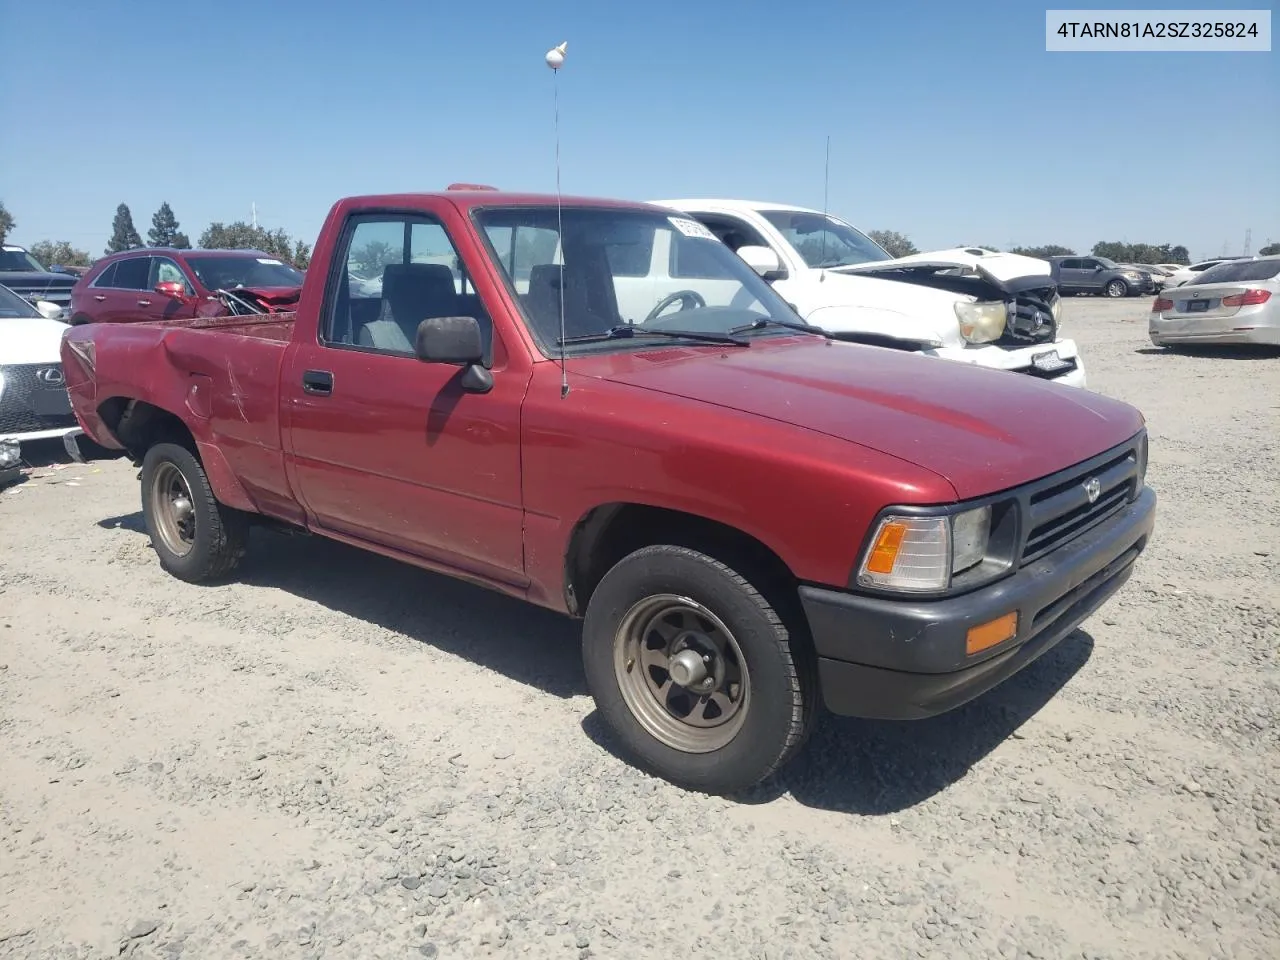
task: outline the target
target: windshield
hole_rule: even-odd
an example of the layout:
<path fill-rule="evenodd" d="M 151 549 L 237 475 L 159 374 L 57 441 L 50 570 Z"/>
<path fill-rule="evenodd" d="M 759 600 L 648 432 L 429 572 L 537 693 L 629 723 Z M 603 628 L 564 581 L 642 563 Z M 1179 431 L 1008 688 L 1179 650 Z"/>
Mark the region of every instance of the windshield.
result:
<path fill-rule="evenodd" d="M 1095 257 L 1094 259 L 1108 269 L 1119 269 L 1119 265 L 1108 258 L 1102 257 Z"/>
<path fill-rule="evenodd" d="M 894 259 L 889 253 L 869 238 L 848 224 L 835 218 L 817 213 L 789 210 L 759 210 L 758 212 L 778 230 L 811 268 L 838 267 Z"/>
<path fill-rule="evenodd" d="M 1202 272 L 1194 281 L 1195 285 L 1229 282 L 1256 282 L 1276 278 L 1280 271 L 1280 259 L 1266 259 L 1264 260 L 1242 260 L 1223 262 Z"/>
<path fill-rule="evenodd" d="M 303 285 L 303 274 L 293 267 L 276 258 L 247 255 L 245 256 L 187 256 L 187 262 L 201 283 L 209 290 L 225 289 L 230 290 L 239 287 L 291 287 Z"/>
<path fill-rule="evenodd" d="M 41 316 L 37 310 L 27 301 L 15 294 L 6 287 L 0 286 L 0 318 L 21 318 Z"/>
<path fill-rule="evenodd" d="M 636 209 L 566 208 L 562 210 L 563 244 L 554 206 L 476 209 L 474 217 L 508 286 L 519 303 L 530 330 L 549 355 L 556 353 L 561 334 L 560 274 L 563 269 L 564 338 L 604 335 L 621 329 L 629 335 L 657 331 L 720 334 L 763 319 L 798 324 L 799 318 L 750 267 L 696 220 Z M 628 349 L 642 344 L 652 348 L 653 340 L 630 336 L 594 344 L 575 344 L 571 349 Z M 759 335 L 767 335 L 778 328 L 764 327 Z"/>
<path fill-rule="evenodd" d="M 21 250 L 0 250 L 0 271 L 9 272 L 47 272 L 44 267 L 29 254 Z"/>

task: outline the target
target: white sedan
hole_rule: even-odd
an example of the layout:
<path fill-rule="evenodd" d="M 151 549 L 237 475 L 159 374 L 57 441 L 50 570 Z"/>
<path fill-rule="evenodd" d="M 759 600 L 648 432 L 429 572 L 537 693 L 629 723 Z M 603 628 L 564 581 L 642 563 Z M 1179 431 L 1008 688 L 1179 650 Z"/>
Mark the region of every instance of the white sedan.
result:
<path fill-rule="evenodd" d="M 75 438 L 82 432 L 72 411 L 65 384 L 60 354 L 62 335 L 69 328 L 65 322 L 46 318 L 34 306 L 5 287 L 0 285 L 0 441 L 20 442 L 61 438 L 68 451 L 79 457 Z"/>
<path fill-rule="evenodd" d="M 1208 344 L 1263 344 L 1280 345 L 1280 255 L 1244 260 L 1226 261 L 1204 271 L 1196 280 L 1165 291 L 1154 301 L 1149 319 L 1149 338 L 1157 346 Z"/>

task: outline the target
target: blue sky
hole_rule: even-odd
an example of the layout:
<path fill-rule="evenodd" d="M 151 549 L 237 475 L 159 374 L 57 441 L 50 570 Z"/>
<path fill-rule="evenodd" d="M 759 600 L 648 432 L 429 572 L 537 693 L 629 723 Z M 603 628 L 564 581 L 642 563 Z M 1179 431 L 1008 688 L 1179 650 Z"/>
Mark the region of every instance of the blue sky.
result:
<path fill-rule="evenodd" d="M 1085 250 L 1098 239 L 1182 243 L 1196 256 L 1239 251 L 1251 227 L 1254 248 L 1280 239 L 1280 53 L 1068 54 L 1044 52 L 1044 3 L 1006 2 L 869 4 L 847 0 L 648 0 L 642 3 L 489 0 L 474 6 L 428 0 L 151 2 L 0 2 L 5 83 L 0 88 L 0 197 L 18 222 L 12 241 L 67 240 L 98 255 L 107 240 L 116 204 L 127 201 L 144 236 L 154 210 L 167 199 L 193 241 L 211 220 L 247 219 L 255 201 L 260 223 L 312 241 L 331 202 L 351 193 L 438 189 L 458 179 L 529 190 L 553 190 L 552 76 L 541 60 L 547 48 L 568 39 L 569 56 L 560 78 L 562 177 L 565 192 L 635 198 L 718 195 L 822 206 L 823 144 L 831 136 L 830 209 L 864 229 L 899 229 L 923 249 L 961 243 L 1065 243 Z"/>

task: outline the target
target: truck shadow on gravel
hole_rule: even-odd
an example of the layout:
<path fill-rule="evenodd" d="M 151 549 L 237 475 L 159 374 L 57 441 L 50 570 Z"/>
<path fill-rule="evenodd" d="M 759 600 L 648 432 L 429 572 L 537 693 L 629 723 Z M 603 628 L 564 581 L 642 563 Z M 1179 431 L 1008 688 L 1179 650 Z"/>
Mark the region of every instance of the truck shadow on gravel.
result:
<path fill-rule="evenodd" d="M 586 693 L 577 625 L 563 616 L 515 599 L 318 536 L 290 536 L 254 529 L 248 553 L 234 575 L 234 582 L 281 590 L 332 611 L 402 635 L 558 697 L 568 698 Z M 101 528 L 127 530 L 146 535 L 141 512 L 99 521 Z"/>
<path fill-rule="evenodd" d="M 1172 355 L 1198 359 L 1253 360 L 1273 360 L 1280 359 L 1280 347 L 1265 345 L 1214 346 L 1210 345 L 1181 345 L 1174 347 L 1144 347 L 1136 349 L 1136 353 L 1144 355 Z"/>
<path fill-rule="evenodd" d="M 921 803 L 963 778 L 969 770 L 1032 718 L 1089 661 L 1095 642 L 1089 634 L 1079 629 L 1000 686 L 950 713 L 924 720 L 895 722 L 860 720 L 820 714 L 809 743 L 788 766 L 758 788 L 729 798 L 745 804 L 768 803 L 788 793 L 805 806 L 836 812 L 870 816 L 893 814 Z M 583 729 L 596 744 L 614 754 L 617 750 L 596 711 L 583 721 Z"/>

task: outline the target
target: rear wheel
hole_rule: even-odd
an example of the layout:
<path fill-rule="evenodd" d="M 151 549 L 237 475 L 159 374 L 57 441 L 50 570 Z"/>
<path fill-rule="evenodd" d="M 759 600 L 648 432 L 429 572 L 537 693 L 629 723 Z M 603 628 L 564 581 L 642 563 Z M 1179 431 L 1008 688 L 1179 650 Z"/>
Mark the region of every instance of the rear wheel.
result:
<path fill-rule="evenodd" d="M 92 322 L 89 316 L 83 314 L 79 314 L 72 317 L 69 321 L 69 325 L 74 326 L 83 325 Z"/>
<path fill-rule="evenodd" d="M 1113 279 L 1107 283 L 1104 293 L 1109 297 L 1116 298 L 1125 297 L 1128 293 L 1128 285 L 1122 279 Z"/>
<path fill-rule="evenodd" d="M 650 771 L 682 787 L 713 793 L 731 793 L 756 785 L 788 760 L 803 743 L 812 723 L 816 692 L 808 646 L 792 635 L 772 605 L 746 578 L 729 566 L 690 548 L 662 545 L 642 548 L 622 559 L 603 579 L 590 599 L 584 623 L 584 661 L 588 686 L 603 717 L 631 756 Z"/>
<path fill-rule="evenodd" d="M 247 549 L 248 519 L 244 514 L 221 504 L 216 500 L 202 465 L 190 450 L 176 443 L 160 443 L 150 448 L 144 457 L 141 475 L 143 512 L 147 530 L 162 567 L 175 577 L 193 583 L 222 578 L 235 567 Z"/>

